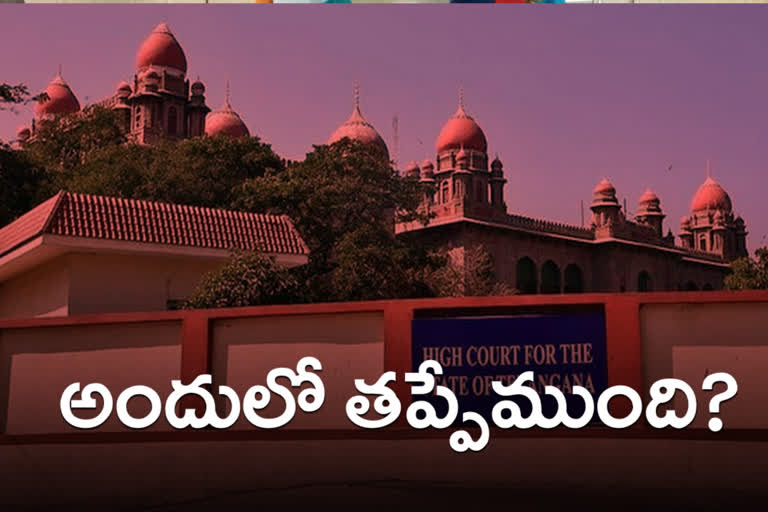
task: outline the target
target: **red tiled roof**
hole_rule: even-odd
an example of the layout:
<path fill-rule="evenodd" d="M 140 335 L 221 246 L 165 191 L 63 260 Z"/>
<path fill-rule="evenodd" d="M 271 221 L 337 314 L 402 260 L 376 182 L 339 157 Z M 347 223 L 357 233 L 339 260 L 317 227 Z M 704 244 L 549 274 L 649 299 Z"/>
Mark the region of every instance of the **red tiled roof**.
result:
<path fill-rule="evenodd" d="M 306 245 L 287 216 L 268 215 L 136 200 L 72 193 L 62 191 L 0 230 L 0 255 L 4 255 L 37 236 L 47 234 L 85 238 L 219 249 L 262 250 L 266 252 L 300 255 L 309 254 Z"/>

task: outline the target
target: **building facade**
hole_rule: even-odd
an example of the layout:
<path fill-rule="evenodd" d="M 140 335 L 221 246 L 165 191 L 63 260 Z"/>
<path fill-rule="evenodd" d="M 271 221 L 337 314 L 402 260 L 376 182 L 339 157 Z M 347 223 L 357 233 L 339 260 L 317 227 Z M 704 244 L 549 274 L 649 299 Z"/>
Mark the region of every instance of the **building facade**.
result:
<path fill-rule="evenodd" d="M 639 196 L 637 213 L 633 219 L 627 218 L 611 182 L 604 177 L 593 190 L 592 217 L 588 226 L 577 226 L 509 213 L 504 200 L 505 176 L 502 162 L 497 158 L 490 162 L 485 134 L 479 125 L 466 111 L 461 98 L 457 111 L 443 126 L 437 138 L 435 162 L 411 163 L 405 170 L 406 177 L 429 184 L 434 193 L 424 198 L 422 207 L 433 216 L 426 224 L 414 222 L 396 225 L 399 236 L 414 238 L 432 247 L 448 247 L 456 259 L 461 260 L 468 248 L 481 244 L 493 258 L 498 279 L 524 293 L 559 293 L 721 289 L 732 260 L 747 255 L 745 221 L 734 215 L 730 196 L 710 175 L 695 193 L 691 205 L 691 215 L 681 220 L 678 244 L 671 230 L 664 234 L 661 200 L 651 189 Z"/>
<path fill-rule="evenodd" d="M 198 80 L 191 82 L 187 76 L 188 64 L 185 52 L 173 33 L 165 23 L 161 23 L 150 33 L 137 50 L 134 74 L 131 83 L 120 81 L 114 91 L 98 104 L 115 110 L 125 133 L 134 141 L 141 144 L 153 144 L 163 141 L 175 141 L 194 137 L 222 135 L 236 137 L 251 135 L 245 123 L 231 106 L 229 86 L 222 107 L 213 113 L 206 102 L 204 82 Z M 57 116 L 78 114 L 83 111 L 75 93 L 59 72 L 44 90 L 46 98 L 36 104 L 34 118 L 30 126 L 22 126 L 17 130 L 16 140 L 21 146 L 33 139 L 40 124 Z"/>
<path fill-rule="evenodd" d="M 500 158 L 490 160 L 486 135 L 459 98 L 457 110 L 440 129 L 435 146 L 435 160 L 409 164 L 402 172 L 406 179 L 420 180 L 435 192 L 424 198 L 422 208 L 432 216 L 427 224 L 407 223 L 394 226 L 399 236 L 413 238 L 431 247 L 448 247 L 455 258 L 461 261 L 467 248 L 482 244 L 495 261 L 497 278 L 524 293 L 616 292 L 627 291 L 721 289 L 731 261 L 747 255 L 745 221 L 734 214 L 731 199 L 723 187 L 709 175 L 692 197 L 689 215 L 681 220 L 677 242 L 671 230 L 664 231 L 664 214 L 659 196 L 647 189 L 639 198 L 635 218 L 628 218 L 609 179 L 603 178 L 594 189 L 589 225 L 578 226 L 510 213 L 504 199 L 505 171 Z M 228 87 L 223 107 L 212 113 L 206 103 L 204 83 L 187 79 L 187 59 L 181 46 L 166 24 L 159 24 L 138 48 L 133 83 L 122 82 L 102 104 L 117 110 L 128 134 L 138 143 L 146 144 L 204 136 L 250 137 L 249 128 L 231 106 Z M 32 128 L 22 127 L 16 136 L 22 144 L 34 137 L 37 124 L 57 115 L 79 113 L 81 103 L 60 74 L 46 87 L 47 100 L 37 104 Z M 374 126 L 362 115 L 357 87 L 351 116 L 330 135 L 328 145 L 347 138 L 376 146 L 389 157 L 388 147 Z"/>

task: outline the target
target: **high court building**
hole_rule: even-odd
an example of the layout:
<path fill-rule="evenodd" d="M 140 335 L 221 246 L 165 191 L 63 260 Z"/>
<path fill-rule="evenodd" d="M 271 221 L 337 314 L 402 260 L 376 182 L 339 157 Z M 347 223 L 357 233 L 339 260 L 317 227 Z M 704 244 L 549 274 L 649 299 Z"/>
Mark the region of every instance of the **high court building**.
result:
<path fill-rule="evenodd" d="M 490 160 L 486 135 L 460 99 L 457 110 L 442 126 L 436 140 L 434 161 L 412 162 L 401 173 L 403 177 L 429 184 L 434 192 L 424 197 L 422 208 L 432 216 L 428 223 L 402 223 L 394 226 L 396 233 L 434 248 L 449 247 L 454 258 L 462 260 L 467 250 L 481 244 L 493 258 L 497 278 L 525 294 L 721 289 L 731 261 L 747 255 L 745 221 L 734 214 L 731 199 L 722 185 L 709 176 L 693 194 L 689 214 L 680 221 L 677 237 L 664 224 L 665 216 L 659 196 L 647 189 L 639 198 L 635 217 L 629 219 L 618 199 L 616 189 L 606 177 L 594 187 L 590 223 L 584 227 L 511 213 L 504 199 L 505 171 L 500 158 Z M 204 82 L 189 80 L 186 54 L 167 24 L 159 24 L 138 47 L 132 82 L 121 82 L 100 104 L 116 111 L 126 133 L 134 141 L 145 144 L 209 136 L 249 137 L 249 128 L 230 103 L 229 86 L 221 108 L 213 111 L 207 104 Z M 187 236 L 185 231 L 200 226 L 215 230 L 217 216 L 238 224 L 238 212 L 196 210 L 181 221 L 179 234 L 171 244 L 157 238 L 174 259 L 183 254 L 193 269 L 183 278 L 165 276 L 133 276 L 131 282 L 173 280 L 173 288 L 122 306 L 115 305 L 116 310 L 152 310 L 183 300 L 203 271 L 212 269 L 212 259 L 202 266 L 191 256 L 196 250 L 208 250 L 204 236 L 215 238 L 218 264 L 225 260 L 227 238 L 215 235 Z M 93 231 L 78 236 L 82 247 L 67 250 L 76 253 L 93 253 L 91 237 L 115 237 L 118 243 L 124 235 L 98 224 L 104 221 L 131 230 L 136 220 L 118 217 L 155 208 L 160 214 L 146 214 L 146 232 L 162 232 L 167 224 L 179 223 L 176 211 L 186 206 L 129 204 L 113 198 L 87 198 L 66 193 L 48 202 L 50 218 L 56 218 L 55 209 L 78 200 L 88 208 L 72 208 L 72 215 L 94 216 L 70 219 L 75 225 L 95 222 Z M 29 217 L 37 219 L 39 208 L 0 231 L 0 238 L 12 236 L 0 258 L 0 278 L 5 281 L 0 290 L 29 285 L 29 276 L 45 272 L 63 274 L 55 263 L 28 258 L 25 265 L 11 264 L 10 251 L 18 251 L 16 234 L 30 232 L 30 240 L 45 233 L 45 222 L 29 231 Z M 72 88 L 59 73 L 45 88 L 47 99 L 37 104 L 33 122 L 17 130 L 16 141 L 22 147 L 34 139 L 42 123 L 55 116 L 80 114 L 82 108 Z M 244 221 L 245 245 L 269 239 L 272 233 L 258 227 L 265 222 L 284 227 L 286 234 L 268 242 L 288 265 L 299 264 L 294 255 L 307 256 L 302 241 L 283 247 L 278 241 L 299 239 L 288 219 L 274 219 L 264 216 Z M 346 138 L 375 146 L 390 158 L 385 141 L 361 111 L 357 91 L 351 116 L 330 135 L 329 145 Z M 0 297 L 11 313 L 48 314 L 44 311 L 20 309 L 13 299 Z M 131 250 L 141 251 L 151 240 L 135 233 L 124 240 L 134 243 Z M 69 305 L 59 301 L 51 311 L 92 312 L 88 307 L 78 309 L 76 300 Z M 77 290 L 78 279 L 67 274 L 67 289 Z M 109 210 L 111 217 L 98 217 Z M 186 253 L 177 246 L 187 244 Z"/>

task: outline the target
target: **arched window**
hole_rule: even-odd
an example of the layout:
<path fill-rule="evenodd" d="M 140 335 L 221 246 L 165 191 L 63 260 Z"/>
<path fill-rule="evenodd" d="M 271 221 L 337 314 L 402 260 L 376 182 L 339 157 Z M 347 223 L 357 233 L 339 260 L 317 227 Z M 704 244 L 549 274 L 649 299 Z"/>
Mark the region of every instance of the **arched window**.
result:
<path fill-rule="evenodd" d="M 583 275 L 579 266 L 575 264 L 570 264 L 565 268 L 564 275 L 564 293 L 581 293 L 584 291 L 583 282 Z"/>
<path fill-rule="evenodd" d="M 688 281 L 685 286 L 685 290 L 688 291 L 697 291 L 698 289 L 698 287 L 695 282 L 692 281 Z"/>
<path fill-rule="evenodd" d="M 640 292 L 646 292 L 653 291 L 652 281 L 650 276 L 647 271 L 643 270 L 638 275 L 638 279 L 637 290 Z"/>
<path fill-rule="evenodd" d="M 547 260 L 542 267 L 541 288 L 541 292 L 545 294 L 561 293 L 561 279 L 559 267 L 552 260 Z"/>
<path fill-rule="evenodd" d="M 441 197 L 440 202 L 445 203 L 449 201 L 449 183 L 447 180 L 442 182 L 441 189 Z"/>
<path fill-rule="evenodd" d="M 516 287 L 520 294 L 535 294 L 537 291 L 537 271 L 536 266 L 532 259 L 528 257 L 524 257 L 519 259 L 516 266 Z"/>
<path fill-rule="evenodd" d="M 177 134 L 177 109 L 173 106 L 168 109 L 168 115 L 167 130 L 168 134 L 173 135 Z"/>

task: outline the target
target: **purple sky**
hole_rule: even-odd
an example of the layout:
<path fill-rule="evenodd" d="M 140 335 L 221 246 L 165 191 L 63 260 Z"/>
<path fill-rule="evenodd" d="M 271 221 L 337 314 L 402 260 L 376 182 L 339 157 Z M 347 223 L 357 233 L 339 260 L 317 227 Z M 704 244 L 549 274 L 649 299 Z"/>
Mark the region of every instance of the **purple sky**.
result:
<path fill-rule="evenodd" d="M 392 116 L 399 114 L 401 162 L 434 157 L 434 141 L 444 121 L 455 111 L 459 86 L 464 85 L 467 109 L 485 129 L 491 154 L 499 153 L 506 167 L 508 207 L 513 212 L 579 224 L 579 201 L 584 200 L 587 220 L 592 187 L 604 176 L 611 178 L 632 212 L 644 187 L 652 187 L 660 195 L 668 226 L 676 232 L 696 188 L 704 180 L 706 160 L 711 159 L 713 174 L 731 195 L 736 212 L 746 219 L 751 249 L 768 233 L 765 196 L 768 189 L 768 12 L 763 6 L 620 6 L 359 5 L 269 6 L 121 5 L 101 6 L 0 6 L 1 80 L 26 83 L 40 91 L 55 74 L 58 65 L 83 104 L 109 95 L 119 80 L 131 78 L 137 46 L 158 22 L 167 21 L 187 53 L 190 76 L 206 82 L 208 102 L 216 109 L 222 104 L 226 78 L 232 81 L 232 102 L 251 129 L 287 158 L 300 158 L 315 143 L 322 143 L 351 111 L 353 81 L 360 81 L 363 112 L 392 147 Z M 0 112 L 0 138 L 11 138 L 17 126 L 31 119 L 29 108 L 17 116 Z"/>

